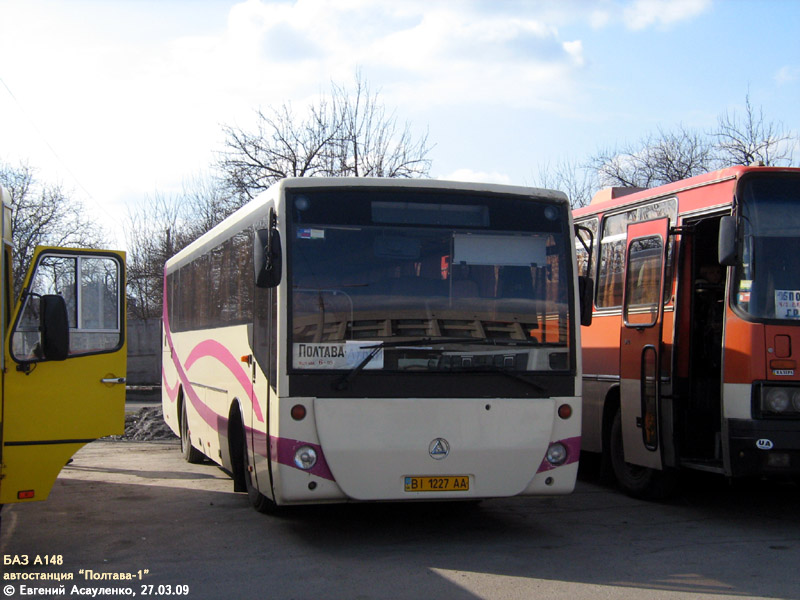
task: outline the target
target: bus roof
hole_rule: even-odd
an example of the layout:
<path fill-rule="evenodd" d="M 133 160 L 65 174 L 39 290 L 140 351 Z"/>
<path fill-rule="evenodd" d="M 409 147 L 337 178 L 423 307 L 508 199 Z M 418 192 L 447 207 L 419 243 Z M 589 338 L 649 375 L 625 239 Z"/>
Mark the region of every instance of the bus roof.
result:
<path fill-rule="evenodd" d="M 734 166 L 707 173 L 675 182 L 651 188 L 628 188 L 622 187 L 606 188 L 596 193 L 590 204 L 572 211 L 576 218 L 586 215 L 608 211 L 617 207 L 654 199 L 659 197 L 672 195 L 685 190 L 730 180 L 740 179 L 745 173 L 758 172 L 790 172 L 800 174 L 800 168 L 781 167 L 745 166 Z"/>
<path fill-rule="evenodd" d="M 560 201 L 567 201 L 566 195 L 562 192 L 548 189 L 500 184 L 456 181 L 433 179 L 392 178 L 347 177 L 303 177 L 299 178 L 286 178 L 276 183 L 272 187 L 282 186 L 287 189 L 325 187 L 400 187 L 423 189 L 456 190 L 490 193 L 523 194 Z"/>
<path fill-rule="evenodd" d="M 495 194 L 512 194 L 525 195 L 568 205 L 568 197 L 562 192 L 548 189 L 498 184 L 463 182 L 429 179 L 346 177 L 304 177 L 282 179 L 251 200 L 216 226 L 202 235 L 176 254 L 166 262 L 165 269 L 170 272 L 210 249 L 215 247 L 235 233 L 243 230 L 264 218 L 266 214 L 266 207 L 275 204 L 280 196 L 280 191 L 287 189 L 309 189 L 326 187 L 357 188 L 373 188 L 388 187 L 426 190 L 451 190 Z"/>

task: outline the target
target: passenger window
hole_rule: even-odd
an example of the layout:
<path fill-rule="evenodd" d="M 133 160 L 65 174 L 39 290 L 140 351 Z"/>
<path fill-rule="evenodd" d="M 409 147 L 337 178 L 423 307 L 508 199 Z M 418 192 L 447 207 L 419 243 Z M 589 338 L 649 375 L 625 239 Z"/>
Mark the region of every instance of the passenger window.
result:
<path fill-rule="evenodd" d="M 603 222 L 602 236 L 600 240 L 599 267 L 596 302 L 598 308 L 620 307 L 622 303 L 623 291 L 623 281 L 628 218 L 626 213 L 606 218 Z"/>
<path fill-rule="evenodd" d="M 626 282 L 626 300 L 624 310 L 624 317 L 626 325 L 649 327 L 657 322 L 661 288 L 661 279 L 663 255 L 663 245 L 660 235 L 633 240 L 630 246 Z"/>

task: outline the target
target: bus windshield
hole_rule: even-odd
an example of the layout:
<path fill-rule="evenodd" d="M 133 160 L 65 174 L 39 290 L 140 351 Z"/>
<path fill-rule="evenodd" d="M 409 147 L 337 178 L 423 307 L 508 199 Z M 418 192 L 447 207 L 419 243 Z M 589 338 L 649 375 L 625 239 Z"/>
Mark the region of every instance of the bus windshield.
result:
<path fill-rule="evenodd" d="M 570 249 L 564 206 L 540 200 L 444 191 L 333 188 L 287 193 L 287 214 L 291 214 L 288 249 L 292 369 L 349 370 L 363 363 L 363 369 L 437 371 L 491 370 L 530 371 L 565 371 L 573 369 L 570 348 Z"/>
<path fill-rule="evenodd" d="M 756 175 L 743 179 L 739 193 L 742 217 L 740 245 L 740 263 L 736 268 L 734 304 L 752 318 L 767 320 L 800 320 L 800 204 L 800 178 L 795 175 Z"/>

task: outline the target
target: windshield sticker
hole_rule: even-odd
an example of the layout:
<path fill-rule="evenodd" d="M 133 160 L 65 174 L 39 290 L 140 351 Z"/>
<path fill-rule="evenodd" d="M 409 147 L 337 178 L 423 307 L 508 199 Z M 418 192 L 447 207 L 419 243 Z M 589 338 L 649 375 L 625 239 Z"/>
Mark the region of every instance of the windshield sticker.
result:
<path fill-rule="evenodd" d="M 776 318 L 789 319 L 800 319 L 800 291 L 775 290 L 775 308 Z"/>
<path fill-rule="evenodd" d="M 321 229 L 305 228 L 298 228 L 297 233 L 297 239 L 325 239 L 325 231 Z"/>
<path fill-rule="evenodd" d="M 752 280 L 741 280 L 739 286 L 739 290 L 743 292 L 748 292 L 752 290 Z"/>
<path fill-rule="evenodd" d="M 362 340 L 362 341 L 350 341 L 335 343 L 293 343 L 293 368 L 330 369 L 352 369 L 359 365 L 374 349 L 379 342 Z M 368 369 L 382 369 L 384 365 L 383 349 L 380 349 L 363 368 Z"/>

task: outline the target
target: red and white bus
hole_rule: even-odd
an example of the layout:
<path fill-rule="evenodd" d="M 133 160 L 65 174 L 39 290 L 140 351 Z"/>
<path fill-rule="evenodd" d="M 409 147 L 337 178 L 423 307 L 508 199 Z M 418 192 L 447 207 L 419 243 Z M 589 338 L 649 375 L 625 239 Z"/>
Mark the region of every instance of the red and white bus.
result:
<path fill-rule="evenodd" d="M 655 497 L 667 493 L 679 468 L 714 472 L 730 477 L 770 475 L 796 477 L 800 474 L 800 200 L 800 168 L 732 167 L 656 188 L 641 190 L 617 188 L 600 192 L 589 206 L 574 211 L 575 223 L 595 232 L 594 259 L 578 246 L 579 270 L 593 274 L 596 283 L 592 325 L 582 330 L 584 378 L 582 449 L 601 453 L 623 489 L 634 496 Z"/>
<path fill-rule="evenodd" d="M 167 262 L 165 269 L 163 404 L 166 421 L 181 437 L 187 461 L 209 458 L 232 472 L 236 490 L 247 491 L 255 508 L 265 512 L 282 505 L 367 500 L 471 499 L 522 494 L 564 494 L 574 488 L 580 444 L 580 370 L 578 296 L 571 215 L 565 194 L 536 189 L 427 180 L 303 178 L 280 181 Z"/>

